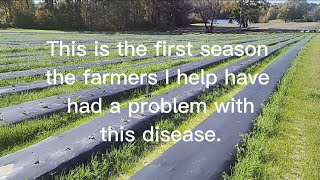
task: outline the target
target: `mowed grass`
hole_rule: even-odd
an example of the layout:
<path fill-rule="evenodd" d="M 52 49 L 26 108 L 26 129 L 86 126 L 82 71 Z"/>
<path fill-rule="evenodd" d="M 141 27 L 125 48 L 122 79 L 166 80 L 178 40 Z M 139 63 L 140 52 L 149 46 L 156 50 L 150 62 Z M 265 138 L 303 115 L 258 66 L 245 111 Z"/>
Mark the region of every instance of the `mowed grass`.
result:
<path fill-rule="evenodd" d="M 320 23 L 318 22 L 293 22 L 285 23 L 284 21 L 280 20 L 273 20 L 268 23 L 253 23 L 249 25 L 249 28 L 254 29 L 276 29 L 280 31 L 283 30 L 311 30 L 313 29 L 318 31 L 320 28 Z M 236 28 L 240 25 L 236 24 L 215 24 L 216 27 L 232 27 Z M 204 24 L 202 23 L 195 23 L 197 24 L 192 24 L 192 26 L 199 27 L 204 27 Z"/>
<path fill-rule="evenodd" d="M 319 125 L 320 115 L 320 35 L 318 35 L 302 50 L 282 80 L 277 91 L 272 97 L 260 115 L 254 123 L 253 131 L 245 137 L 243 145 L 239 148 L 237 161 L 235 167 L 232 168 L 231 175 L 225 175 L 225 179 L 320 179 L 320 129 Z"/>

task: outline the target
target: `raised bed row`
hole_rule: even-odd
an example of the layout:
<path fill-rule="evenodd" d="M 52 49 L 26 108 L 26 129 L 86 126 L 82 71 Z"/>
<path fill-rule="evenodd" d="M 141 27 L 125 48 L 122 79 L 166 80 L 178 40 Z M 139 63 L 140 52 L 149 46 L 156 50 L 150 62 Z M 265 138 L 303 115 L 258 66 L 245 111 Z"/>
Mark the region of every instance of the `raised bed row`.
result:
<path fill-rule="evenodd" d="M 14 85 L 8 86 L 0 87 L 0 96 L 12 95 L 13 94 L 24 92 L 29 92 L 42 90 L 48 88 L 57 86 L 61 85 L 61 79 L 57 79 L 57 84 L 48 84 L 46 80 L 37 82 L 21 84 Z M 96 72 L 94 73 L 98 73 L 101 75 L 105 73 L 110 73 L 115 72 L 126 69 L 131 69 L 153 65 L 171 61 L 177 61 L 177 60 L 186 58 L 188 57 L 175 57 L 173 58 L 161 58 L 160 60 L 156 60 L 149 62 L 142 63 L 130 65 L 130 67 L 127 66 L 119 68 L 108 70 L 109 71 Z M 78 75 L 75 77 L 75 81 L 83 81 L 85 77 L 82 75 Z"/>
<path fill-rule="evenodd" d="M 17 57 L 21 56 L 18 54 L 21 54 L 22 59 L 28 56 L 36 56 L 39 58 L 43 58 L 43 55 L 34 54 L 34 53 L 38 53 L 41 54 L 38 52 L 26 52 L 22 53 L 18 53 L 2 54 L 1 53 L 0 57 L 0 61 L 5 59 L 1 57 L 7 57 L 5 58 L 12 57 Z M 152 38 L 148 38 L 148 41 L 152 41 L 152 40 L 156 41 L 161 40 L 166 40 L 170 39 L 170 41 L 186 41 L 197 42 L 199 41 L 199 37 L 195 38 L 182 39 L 178 38 L 174 38 L 170 37 L 170 38 L 163 37 L 159 38 L 160 37 Z M 233 40 L 237 40 L 240 38 L 236 37 L 218 37 L 220 36 L 211 38 L 210 37 L 210 41 L 220 41 Z M 129 40 L 126 38 L 121 38 L 123 39 L 119 39 L 111 41 L 103 41 L 103 40 L 99 43 L 105 43 L 118 42 L 122 40 Z M 79 41 L 84 44 L 87 42 L 87 44 L 91 44 L 95 41 L 93 40 L 88 40 L 84 41 Z M 204 39 L 201 38 L 200 41 L 209 41 L 208 38 Z M 141 42 L 145 42 L 145 38 L 140 38 Z M 44 45 L 44 41 L 40 44 Z M 265 35 L 264 37 L 266 37 Z M 45 53 L 44 55 L 46 55 Z M 48 54 L 49 56 L 49 53 Z"/>
<path fill-rule="evenodd" d="M 27 102 L 21 104 L 0 109 L 0 124 L 12 124 L 21 122 L 30 119 L 42 116 L 50 115 L 57 112 L 66 110 L 68 106 L 67 102 L 68 98 L 76 102 L 94 102 L 100 98 L 110 101 L 118 99 L 122 95 L 129 93 L 135 90 L 145 88 L 146 84 L 143 84 L 129 85 L 118 84 L 110 85 L 108 84 L 97 87 L 85 89 L 76 92 L 68 93 Z M 229 57 L 222 56 L 214 58 L 208 58 L 194 62 L 181 65 L 174 67 L 169 69 L 170 75 L 170 79 L 177 77 L 177 71 L 179 70 L 184 73 L 190 73 L 200 69 L 202 69 L 231 58 L 233 57 Z M 274 52 L 279 48 L 297 41 L 301 38 L 296 38 L 279 44 L 272 48 Z M 166 78 L 166 69 L 161 71 L 157 72 L 157 78 L 158 82 L 164 82 Z M 275 44 L 278 42 L 273 42 L 271 44 Z"/>
<path fill-rule="evenodd" d="M 32 83 L 20 84 L 12 85 L 8 86 L 0 87 L 0 96 L 2 96 L 29 91 L 36 91 L 55 86 L 61 84 L 59 79 L 57 84 L 48 84 L 47 81 L 41 81 Z M 130 68 L 136 68 L 146 66 L 153 65 L 170 61 L 175 61 L 181 59 L 188 58 L 188 56 L 183 56 L 185 57 L 173 57 L 171 58 L 165 57 L 155 61 L 131 65 L 130 64 Z M 120 68 L 109 70 L 110 71 L 99 72 L 100 74 L 105 73 L 112 72 L 124 69 L 129 68 L 129 67 L 123 67 L 125 68 Z M 79 75 L 77 76 L 76 77 L 76 81 L 80 81 L 84 80 L 84 76 L 80 75 Z M 288 40 L 288 38 L 284 38 L 284 39 L 277 40 L 277 42 L 282 42 Z M 199 54 L 194 55 L 194 57 L 196 57 L 200 56 L 200 52 Z"/>
<path fill-rule="evenodd" d="M 8 64 L 0 65 L 0 68 L 8 68 L 25 67 L 32 66 L 36 65 L 40 63 L 45 63 L 45 65 L 49 65 L 59 63 L 64 63 L 77 61 L 82 60 L 93 59 L 96 57 L 94 56 L 86 56 L 82 57 L 74 57 L 69 59 L 65 59 L 49 60 L 44 61 L 30 62 L 15 64 Z M 47 54 L 49 59 L 50 56 L 51 58 L 50 53 L 49 53 L 41 55 L 34 54 L 33 51 L 30 55 L 30 56 L 40 58 L 40 59 L 46 57 Z M 156 42 L 144 42 L 144 45 L 147 47 L 151 47 Z M 94 48 L 92 48 L 85 50 L 88 52 L 94 52 Z M 115 47 L 110 47 L 109 50 L 110 51 L 118 49 Z M 25 60 L 26 59 L 22 56 L 21 60 Z M 29 51 L 28 53 L 30 53 Z M 13 54 L 15 54 L 14 52 Z M 38 54 L 40 54 L 39 52 Z"/>
<path fill-rule="evenodd" d="M 49 60 L 44 61 L 30 62 L 15 64 L 8 64 L 0 65 L 0 68 L 4 68 L 8 69 L 9 68 L 28 67 L 32 66 L 37 65 L 40 63 L 44 64 L 45 65 L 50 65 L 60 63 L 64 63 L 73 62 L 81 60 L 85 60 L 92 59 L 96 58 L 95 56 L 86 56 L 84 57 L 74 57 L 69 59 L 65 59 Z M 151 47 L 154 43 L 155 45 L 155 41 L 153 42 L 147 41 L 149 42 L 144 42 L 144 45 L 147 47 Z M 34 57 L 41 58 L 46 57 L 43 55 L 37 55 L 32 52 L 30 55 Z M 94 48 L 92 48 L 85 50 L 88 52 L 94 52 Z M 114 47 L 111 47 L 110 49 L 109 47 L 109 51 L 115 50 L 118 48 Z M 226 40 L 239 40 L 235 38 L 230 38 Z M 48 57 L 50 57 L 49 53 L 44 55 L 48 55 Z M 225 41 L 226 39 L 220 39 L 220 41 L 224 40 Z M 24 57 L 20 58 L 22 59 L 22 60 L 26 58 Z M 280 38 L 278 37 L 271 37 L 274 38 Z M 214 39 L 212 40 L 217 40 L 215 39 Z M 185 39 L 184 41 L 186 41 Z M 13 54 L 15 54 L 14 52 Z"/>
<path fill-rule="evenodd" d="M 137 113 L 132 118 L 128 118 L 128 108 L 124 108 L 120 114 L 109 113 L 97 118 L 66 132 L 49 138 L 16 153 L 0 158 L 0 168 L 5 169 L 4 176 L 3 178 L 14 179 L 31 179 L 42 178 L 42 176 L 50 177 L 50 173 L 60 172 L 65 169 L 67 169 L 79 164 L 85 162 L 95 153 L 102 152 L 111 147 L 115 143 L 109 142 L 103 142 L 101 138 L 100 131 L 102 127 L 112 126 L 113 130 L 120 132 L 120 127 L 123 126 L 125 130 L 134 130 L 137 135 L 147 129 L 156 121 L 161 119 L 162 115 L 161 113 L 153 114 L 147 111 L 142 115 Z M 205 89 L 202 84 L 196 85 L 187 84 L 174 89 L 166 93 L 150 99 L 148 102 L 160 102 L 161 97 L 167 101 L 173 103 L 169 100 L 177 98 L 178 103 L 183 102 L 190 102 L 206 91 L 212 91 L 215 86 L 214 84 L 207 89 Z M 256 56 L 244 59 L 239 61 L 213 72 L 218 76 L 218 84 L 224 82 L 224 73 L 227 68 L 231 74 L 232 73 L 237 74 L 244 70 L 251 65 L 266 58 L 267 57 L 260 57 L 256 55 Z M 268 56 L 289 44 L 297 41 L 299 39 L 295 39 L 278 45 L 270 49 Z"/>
<path fill-rule="evenodd" d="M 107 35 L 91 34 L 92 35 L 85 34 L 70 34 L 73 36 L 64 36 L 68 34 L 63 33 L 65 34 L 62 37 L 58 38 L 57 37 L 51 38 L 45 37 L 45 39 L 39 39 L 35 40 L 33 39 L 17 41 L 18 40 L 8 40 L 0 41 L 0 44 L 17 45 L 29 44 L 30 45 L 43 45 L 44 40 L 53 40 L 57 39 L 62 40 L 66 42 L 70 42 L 71 40 L 70 39 L 75 40 L 81 43 L 88 43 L 93 42 L 98 39 L 100 40 L 98 41 L 105 43 L 109 43 L 116 42 L 120 40 L 139 41 L 143 41 L 147 39 L 150 40 L 166 40 L 171 39 L 169 40 L 184 41 L 193 41 L 206 40 L 209 38 L 208 37 L 222 40 L 230 37 L 218 36 L 186 36 L 187 38 L 182 39 L 180 35 L 167 35 L 157 36 L 149 35 L 145 35 L 141 37 L 133 35 L 115 36 L 111 35 Z M 29 34 L 27 35 L 23 35 L 23 37 L 31 36 L 36 34 Z M 86 36 L 83 38 L 78 38 L 81 36 Z M 88 36 L 93 36 L 93 38 L 88 38 Z M 35 35 L 39 36 L 39 33 Z M 108 40 L 102 40 L 105 39 L 108 38 Z M 51 33 L 48 35 L 52 35 Z M 60 35 L 62 34 L 57 34 Z M 0 38 L 1 40 L 1 35 Z"/>
<path fill-rule="evenodd" d="M 156 57 L 156 54 L 151 54 L 141 57 L 126 57 L 118 59 L 112 60 L 99 61 L 86 63 L 77 65 L 61 66 L 53 68 L 41 68 L 33 70 L 17 71 L 12 72 L 0 73 L 0 80 L 6 79 L 15 78 L 26 76 L 42 75 L 46 73 L 48 70 L 52 70 L 51 71 L 55 69 L 59 72 L 61 72 L 70 70 L 83 69 L 95 66 L 104 66 L 110 64 L 116 64 L 128 61 L 133 61 L 140 60 L 153 57 Z M 254 39 L 250 40 L 245 41 L 247 42 L 250 42 L 258 40 L 259 39 Z"/>
<path fill-rule="evenodd" d="M 238 110 L 243 111 L 243 109 L 239 109 L 235 105 L 235 113 L 231 113 L 231 111 L 224 113 L 214 113 L 192 130 L 194 132 L 200 130 L 204 132 L 211 130 L 215 131 L 218 138 L 220 138 L 220 142 L 214 142 L 210 143 L 205 141 L 201 142 L 187 142 L 181 141 L 177 143 L 165 152 L 158 158 L 131 177 L 130 180 L 144 180 L 167 179 L 178 179 L 191 180 L 196 179 L 200 180 L 221 179 L 222 173 L 230 168 L 230 165 L 235 161 L 236 148 L 241 139 L 240 135 L 248 132 L 251 128 L 253 120 L 260 114 L 262 106 L 261 105 L 266 102 L 277 87 L 279 81 L 299 52 L 310 39 L 311 38 L 307 38 L 289 50 L 263 71 L 265 73 L 269 75 L 270 79 L 268 85 L 262 85 L 258 83 L 250 84 L 235 96 L 233 97 L 235 101 L 246 98 L 248 102 L 252 102 L 254 105 L 254 113 L 238 113 Z"/>
<path fill-rule="evenodd" d="M 49 57 L 51 52 L 47 51 L 45 53 L 41 52 L 26 52 L 16 53 L 0 54 L 0 60 L 4 58 L 20 57 L 33 56 L 40 55 L 40 57 L 39 58 L 47 56 Z M 131 42 L 141 42 L 145 43 L 146 38 L 138 38 L 140 39 L 132 38 L 118 38 L 118 36 L 116 40 L 99 40 L 100 44 L 113 43 L 115 43 L 126 40 L 126 41 Z M 171 36 L 170 41 L 174 40 L 175 41 L 182 41 L 195 42 L 199 41 L 199 37 L 198 39 L 194 38 L 190 39 L 186 39 L 172 38 Z M 73 40 L 78 42 L 78 44 L 93 44 L 94 41 L 92 40 L 79 40 L 75 39 Z M 218 37 L 216 38 L 212 38 L 212 40 L 216 41 L 234 39 L 238 39 L 233 37 L 231 38 L 222 38 Z M 158 38 L 160 37 L 152 38 L 151 37 L 147 39 L 149 40 L 147 41 L 157 40 L 155 41 L 164 40 L 168 40 L 165 38 Z M 45 41 L 40 42 L 37 45 L 46 45 Z M 87 51 L 92 51 L 95 49 L 89 49 Z M 63 41 L 66 43 L 70 41 L 70 40 L 66 41 Z M 33 46 L 35 46 L 36 45 L 34 42 Z M 10 42 L 6 42 L 4 43 L 8 43 Z M 16 43 L 15 41 L 15 45 L 17 45 Z M 1 40 L 0 43 L 1 45 Z"/>
<path fill-rule="evenodd" d="M 29 52 L 21 52 L 17 53 L 1 54 L 0 56 L 0 60 L 5 58 L 19 57 L 23 57 L 20 59 L 22 59 L 27 56 L 33 56 L 31 57 L 37 56 L 38 58 L 51 57 L 51 51 L 49 50 L 45 50 L 47 51 Z M 93 52 L 94 50 L 94 48 L 89 48 L 91 49 L 86 49 L 87 52 Z M 149 44 L 153 44 L 153 42 L 147 42 L 141 41 L 144 43 Z M 110 47 L 109 50 L 113 50 L 117 48 L 115 47 Z M 101 44 L 106 42 L 100 42 Z M 47 44 L 43 44 L 45 43 L 42 44 L 47 46 Z M 120 41 L 116 41 L 114 42 L 118 42 Z M 82 44 L 80 43 L 78 42 L 78 44 Z M 93 44 L 92 41 L 91 44 Z M 8 59 L 4 59 L 6 60 Z"/>
<path fill-rule="evenodd" d="M 53 68 L 41 68 L 33 70 L 16 71 L 12 72 L 0 73 L 0 80 L 6 79 L 15 78 L 26 76 L 30 76 L 43 75 L 48 71 L 50 70 L 51 71 L 55 69 L 59 72 L 61 72 L 71 70 L 83 69 L 95 66 L 104 66 L 110 64 L 116 64 L 128 61 L 134 61 L 150 58 L 157 56 L 155 54 L 151 54 L 143 57 L 127 57 L 121 58 L 114 60 L 108 60 L 93 62 L 86 63 L 77 65 L 61 66 Z"/>
<path fill-rule="evenodd" d="M 92 56 L 75 57 L 68 59 L 49 60 L 43 61 L 31 62 L 15 64 L 0 65 L 0 68 L 10 68 L 27 67 L 32 66 L 40 64 L 49 65 L 61 63 L 76 62 L 76 61 L 92 59 L 98 58 L 102 58 L 101 57 L 97 57 L 92 55 Z M 87 49 L 86 52 L 93 52 L 95 51 L 94 48 L 89 48 L 91 49 Z M 152 46 L 150 45 L 155 43 L 153 43 L 145 43 L 144 45 L 147 47 Z M 109 51 L 112 52 L 112 50 L 116 50 L 117 48 L 115 47 L 109 48 Z M 43 58 L 45 56 L 36 56 L 39 58 Z M 49 52 L 48 55 L 47 53 L 48 57 L 52 57 Z M 34 57 L 32 54 L 30 55 Z M 34 55 L 36 55 L 35 53 Z"/>

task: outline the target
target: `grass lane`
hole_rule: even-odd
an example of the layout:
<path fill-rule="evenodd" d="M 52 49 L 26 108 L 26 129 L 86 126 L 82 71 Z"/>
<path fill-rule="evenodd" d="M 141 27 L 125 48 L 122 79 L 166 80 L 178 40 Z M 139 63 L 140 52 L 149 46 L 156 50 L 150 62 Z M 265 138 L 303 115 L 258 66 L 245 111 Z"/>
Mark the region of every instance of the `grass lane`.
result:
<path fill-rule="evenodd" d="M 230 175 L 225 175 L 225 179 L 320 179 L 320 157 L 319 153 L 320 149 L 319 143 L 320 137 L 319 119 L 320 115 L 320 65 L 319 61 L 320 51 L 320 36 L 318 35 L 302 50 L 281 82 L 278 90 L 272 97 L 268 105 L 263 109 L 262 114 L 255 120 L 253 131 L 245 137 L 243 146 L 239 148 L 237 162 Z"/>

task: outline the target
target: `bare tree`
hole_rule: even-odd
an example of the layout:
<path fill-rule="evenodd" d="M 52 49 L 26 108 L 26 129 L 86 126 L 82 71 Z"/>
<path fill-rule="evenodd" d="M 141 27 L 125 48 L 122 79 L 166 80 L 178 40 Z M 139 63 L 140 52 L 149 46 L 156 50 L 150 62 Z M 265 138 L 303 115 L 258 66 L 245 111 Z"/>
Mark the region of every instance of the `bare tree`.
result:
<path fill-rule="evenodd" d="M 205 25 L 207 32 L 210 32 L 210 34 L 213 30 L 213 26 L 214 20 L 220 12 L 222 7 L 220 0 L 190 0 L 189 3 L 190 3 L 192 7 L 192 11 L 197 14 L 199 14 L 203 21 Z"/>

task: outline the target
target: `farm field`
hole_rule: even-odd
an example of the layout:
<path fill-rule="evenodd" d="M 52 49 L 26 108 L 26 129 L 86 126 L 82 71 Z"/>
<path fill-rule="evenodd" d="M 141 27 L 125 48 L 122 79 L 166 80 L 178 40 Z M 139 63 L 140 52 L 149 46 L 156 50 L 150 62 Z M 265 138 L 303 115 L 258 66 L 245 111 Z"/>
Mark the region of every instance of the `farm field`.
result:
<path fill-rule="evenodd" d="M 0 36 L 0 179 L 126 179 L 167 179 L 171 177 L 186 179 L 197 177 L 206 179 L 223 177 L 227 179 L 241 179 L 272 176 L 276 178 L 319 177 L 314 171 L 319 167 L 319 157 L 316 152 L 319 137 L 314 134 L 319 131 L 317 127 L 319 88 L 319 68 L 320 36 L 316 34 L 294 33 L 226 34 L 185 34 L 181 35 L 169 34 L 100 34 L 52 31 L 2 30 Z M 133 142 L 123 144 L 119 143 L 104 142 L 101 137 L 100 128 L 110 126 L 119 133 L 122 126 L 127 130 L 134 129 L 139 134 L 151 127 L 152 124 L 171 132 L 175 130 L 183 131 L 187 129 L 200 130 L 214 128 L 221 138 L 221 143 L 145 142 L 137 134 L 137 139 Z M 137 113 L 132 117 L 128 117 L 128 102 L 160 102 L 161 98 L 171 103 L 175 97 L 179 102 L 206 102 L 209 106 L 207 113 L 185 114 Z M 86 80 L 82 74 L 87 68 L 99 74 L 108 73 L 138 74 L 157 73 L 158 84 L 154 85 L 141 84 L 97 85 L 82 83 Z M 267 56 L 232 56 L 204 57 L 200 55 L 200 48 L 202 44 L 215 45 L 239 44 L 246 45 L 267 45 L 269 50 Z M 111 49 L 109 57 L 94 57 L 94 43 L 98 39 L 100 43 L 114 45 L 119 42 L 127 41 L 133 44 L 142 44 L 148 46 L 147 57 L 120 57 L 115 49 Z M 91 44 L 85 57 L 50 56 L 50 47 L 44 42 L 53 40 L 68 42 L 74 41 L 84 44 Z M 232 97 L 239 98 L 246 97 L 256 104 L 253 114 L 217 114 L 213 102 L 228 102 Z M 260 85 L 245 85 L 223 86 L 225 70 L 237 74 L 253 74 L 266 73 L 270 75 L 270 84 L 264 87 Z M 191 41 L 194 46 L 191 57 L 185 56 L 179 57 L 173 53 L 168 57 L 156 56 L 153 44 L 161 40 L 174 44 L 186 44 Z M 218 75 L 217 85 L 211 85 L 206 89 L 203 85 L 177 84 L 178 70 L 186 74 L 195 73 L 200 75 L 202 69 L 206 75 L 214 73 Z M 68 97 L 77 102 L 94 102 L 102 99 L 103 103 L 102 114 L 84 114 L 68 113 Z M 60 78 L 57 84 L 47 84 L 45 73 L 54 69 L 63 74 L 71 73 L 76 75 L 76 83 L 67 86 Z M 255 154 L 250 150 L 256 148 L 254 143 L 264 138 L 258 146 L 271 151 L 268 157 L 263 154 Z M 110 113 L 110 104 L 114 101 L 121 102 L 122 112 L 116 114 Z M 290 167 L 284 159 L 302 162 L 309 161 L 312 165 Z M 244 134 L 251 132 L 244 144 L 245 152 L 238 148 L 238 157 L 236 146 Z M 297 157 L 297 153 L 302 151 L 301 143 L 307 143 L 308 152 Z M 288 169 L 283 170 L 274 169 L 274 163 L 279 163 Z M 298 120 L 302 113 L 309 124 L 306 126 Z M 295 147 L 282 149 L 285 142 L 293 142 Z M 261 158 L 267 158 L 272 156 L 281 162 L 269 160 L 262 162 Z M 268 101 L 270 96 L 271 100 L 262 110 L 262 115 L 258 116 L 261 112 L 262 104 Z M 170 84 L 165 84 L 167 69 L 169 73 Z M 278 107 L 283 107 L 283 111 L 268 112 Z M 230 162 L 236 159 L 236 165 L 230 169 Z M 289 132 L 295 138 L 286 136 L 283 132 Z M 297 168 L 301 170 L 298 175 L 293 175 Z M 252 131 L 251 124 L 257 117 Z M 303 81 L 304 76 L 308 77 L 309 81 Z M 109 76 L 106 81 L 112 81 Z M 199 162 L 195 167 L 194 162 Z M 118 78 L 120 82 L 124 79 Z"/>
<path fill-rule="evenodd" d="M 257 32 L 283 32 L 281 33 L 288 32 L 300 32 L 303 30 L 314 30 L 319 31 L 320 29 L 320 23 L 318 22 L 291 22 L 285 23 L 284 21 L 280 20 L 271 20 L 270 22 L 266 23 L 252 23 L 247 29 L 248 31 Z M 239 25 L 235 23 L 233 24 L 214 24 L 214 31 L 217 32 L 224 32 L 237 33 L 238 31 Z M 196 32 L 200 32 L 205 30 L 204 25 L 203 23 L 196 23 L 191 25 L 194 28 L 185 28 L 186 31 L 191 31 Z M 181 31 L 185 30 L 182 27 Z"/>
<path fill-rule="evenodd" d="M 318 22 L 291 22 L 285 23 L 284 21 L 278 20 L 274 20 L 267 23 L 252 23 L 250 27 L 250 28 L 265 29 L 272 29 L 285 30 L 285 29 L 290 30 L 309 30 L 313 29 L 318 30 L 320 29 L 320 23 Z M 215 26 L 220 27 L 224 27 L 222 26 L 229 27 L 238 27 L 238 25 L 236 24 L 218 24 Z M 194 24 L 197 26 L 201 26 L 201 24 Z"/>

